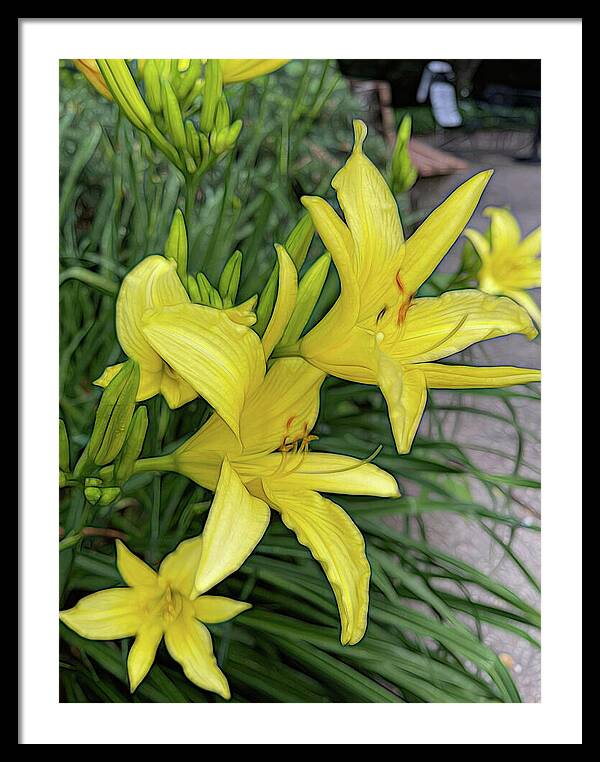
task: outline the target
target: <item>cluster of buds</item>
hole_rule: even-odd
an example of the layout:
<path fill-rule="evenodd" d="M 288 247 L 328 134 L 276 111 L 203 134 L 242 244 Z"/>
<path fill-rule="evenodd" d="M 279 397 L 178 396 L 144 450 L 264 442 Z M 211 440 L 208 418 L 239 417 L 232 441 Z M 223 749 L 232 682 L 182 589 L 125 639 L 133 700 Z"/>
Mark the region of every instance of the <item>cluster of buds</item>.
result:
<path fill-rule="evenodd" d="M 132 360 L 127 360 L 104 390 L 97 410 L 93 430 L 87 445 L 71 473 L 70 468 L 70 447 L 63 420 L 59 422 L 60 487 L 75 483 L 82 484 L 87 502 L 100 507 L 110 505 L 120 497 L 120 487 L 131 475 L 135 464 L 141 453 L 148 426 L 147 408 L 143 406 L 136 408 L 136 399 L 139 387 L 140 373 L 138 364 Z"/>
<path fill-rule="evenodd" d="M 242 128 L 242 121 L 232 119 L 224 87 L 228 82 L 241 82 L 283 66 L 284 60 L 247 61 L 241 60 L 223 61 L 219 59 L 137 59 L 135 75 L 125 59 L 76 59 L 75 65 L 101 94 L 117 103 L 122 112 L 133 125 L 141 131 L 146 149 L 150 140 L 186 177 L 199 177 L 215 162 L 234 148 Z"/>

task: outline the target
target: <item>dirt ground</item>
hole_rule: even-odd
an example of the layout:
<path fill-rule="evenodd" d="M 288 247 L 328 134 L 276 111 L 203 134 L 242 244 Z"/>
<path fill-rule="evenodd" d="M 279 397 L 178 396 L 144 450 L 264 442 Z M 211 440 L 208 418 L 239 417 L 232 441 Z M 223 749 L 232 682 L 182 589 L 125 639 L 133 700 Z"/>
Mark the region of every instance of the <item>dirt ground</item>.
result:
<path fill-rule="evenodd" d="M 529 155 L 532 133 L 476 133 L 469 135 L 446 132 L 428 139 L 431 144 L 455 154 L 468 162 L 468 169 L 443 177 L 421 179 L 413 190 L 415 206 L 421 208 L 436 205 L 464 180 L 481 170 L 493 168 L 495 172 L 469 225 L 483 231 L 489 222 L 481 213 L 486 206 L 509 206 L 518 219 L 525 235 L 541 224 L 540 193 L 540 164 L 521 161 L 515 158 Z M 454 553 L 508 585 L 527 601 L 539 606 L 539 596 L 512 561 L 486 533 L 473 524 L 454 516 L 435 514 L 427 518 L 428 537 L 438 548 Z M 525 702 L 539 702 L 541 697 L 540 678 L 540 652 L 512 634 L 489 630 L 485 631 L 487 641 L 509 665 Z M 487 341 L 472 349 L 470 355 L 461 359 L 476 364 L 505 364 L 540 368 L 540 337 L 530 342 L 522 336 L 511 336 Z M 492 442 L 495 449 L 514 453 L 516 444 L 511 427 L 487 418 L 483 426 L 478 416 L 462 416 L 456 431 L 452 419 L 446 422 L 458 441 L 485 446 Z M 536 578 L 540 579 L 540 534 L 521 530 L 513 547 Z M 539 436 L 540 422 L 540 404 L 522 399 L 516 407 L 521 424 Z M 514 495 L 523 505 L 515 504 L 515 511 L 524 518 L 540 512 L 539 491 L 517 490 Z M 540 446 L 535 437 L 527 437 L 524 458 L 533 468 L 525 474 L 539 479 Z M 507 460 L 494 455 L 479 456 L 479 464 L 489 472 L 507 473 Z M 453 271 L 457 265 L 458 252 L 463 245 L 461 239 L 439 267 L 444 271 Z M 507 414 L 500 401 L 477 398 L 477 404 Z M 475 494 L 476 500 L 489 504 L 489 496 L 481 488 L 481 494 Z M 426 428 L 429 424 L 426 415 L 421 425 Z M 469 395 L 463 395 L 464 404 L 469 404 Z M 540 293 L 533 292 L 538 302 Z"/>

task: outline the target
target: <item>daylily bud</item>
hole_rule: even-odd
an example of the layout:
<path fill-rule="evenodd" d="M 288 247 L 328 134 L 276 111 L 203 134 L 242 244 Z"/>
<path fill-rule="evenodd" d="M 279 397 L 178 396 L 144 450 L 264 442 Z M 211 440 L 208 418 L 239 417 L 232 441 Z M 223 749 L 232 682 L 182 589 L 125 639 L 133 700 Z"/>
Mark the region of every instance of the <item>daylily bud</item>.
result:
<path fill-rule="evenodd" d="M 315 230 L 314 225 L 309 214 L 305 213 L 296 225 L 286 240 L 285 248 L 298 270 L 302 267 L 308 252 Z M 259 336 L 262 336 L 273 311 L 278 280 L 278 266 L 276 263 L 260 296 L 258 307 L 256 311 L 257 319 L 255 330 Z"/>
<path fill-rule="evenodd" d="M 227 148 L 230 149 L 234 146 L 241 131 L 244 122 L 240 119 L 238 119 L 230 126 L 227 132 L 226 141 Z"/>
<path fill-rule="evenodd" d="M 176 209 L 174 214 L 166 244 L 164 253 L 166 258 L 175 260 L 177 264 L 177 274 L 185 287 L 187 284 L 187 271 L 188 249 L 187 232 L 184 217 L 180 209 Z"/>
<path fill-rule="evenodd" d="M 119 483 L 125 482 L 132 474 L 135 462 L 139 457 L 142 449 L 148 426 L 148 421 L 147 408 L 141 405 L 135 412 L 128 429 L 125 442 L 115 462 L 114 479 Z"/>
<path fill-rule="evenodd" d="M 200 116 L 200 128 L 205 134 L 209 134 L 214 126 L 217 107 L 222 93 L 222 72 L 220 64 L 217 59 L 211 59 L 207 61 L 205 69 L 205 82 L 203 100 Z"/>
<path fill-rule="evenodd" d="M 102 490 L 98 487 L 88 487 L 84 489 L 84 495 L 86 500 L 93 505 L 97 504 L 102 496 Z"/>
<path fill-rule="evenodd" d="M 141 130 L 151 128 L 155 125 L 145 102 L 141 96 L 134 79 L 124 59 L 97 59 L 98 65 L 107 84 L 115 100 L 131 122 Z"/>
<path fill-rule="evenodd" d="M 204 169 L 208 163 L 210 159 L 210 145 L 208 136 L 203 133 L 198 133 L 199 140 L 201 157 L 201 161 L 200 168 Z"/>
<path fill-rule="evenodd" d="M 201 159 L 201 154 L 199 137 L 195 127 L 191 120 L 186 120 L 185 125 L 186 141 L 187 149 L 196 162 L 199 163 Z"/>
<path fill-rule="evenodd" d="M 411 137 L 412 119 L 408 113 L 402 120 L 398 129 L 396 142 L 392 158 L 391 172 L 392 178 L 391 186 L 394 192 L 398 194 L 407 192 L 413 186 L 419 174 L 412 163 L 408 149 L 408 145 Z"/>
<path fill-rule="evenodd" d="M 218 289 L 223 301 L 224 307 L 231 307 L 235 302 L 240 280 L 242 260 L 242 253 L 238 250 L 233 253 L 224 267 L 219 280 Z"/>
<path fill-rule="evenodd" d="M 69 440 L 65 425 L 63 420 L 59 418 L 59 466 L 61 471 L 68 472 L 70 469 L 70 463 Z"/>
<path fill-rule="evenodd" d="M 199 304 L 203 304 L 202 297 L 201 297 L 197 281 L 192 275 L 188 275 L 186 287 L 192 303 Z"/>
<path fill-rule="evenodd" d="M 98 465 L 104 465 L 113 461 L 123 445 L 134 411 L 140 376 L 139 365 L 134 361 L 128 360 L 107 386 L 104 391 L 96 414 L 96 418 L 89 444 L 89 460 Z"/>
<path fill-rule="evenodd" d="M 210 305 L 210 289 L 212 288 L 210 284 L 206 278 L 203 273 L 198 273 L 196 277 L 197 282 L 200 295 L 201 303 L 205 305 Z"/>
<path fill-rule="evenodd" d="M 182 153 L 184 160 L 186 169 L 189 175 L 193 175 L 197 169 L 197 165 L 187 148 L 183 148 Z"/>
<path fill-rule="evenodd" d="M 163 111 L 173 143 L 177 149 L 181 151 L 186 149 L 186 135 L 182 115 L 177 97 L 169 80 L 162 79 L 162 99 Z"/>
<path fill-rule="evenodd" d="M 215 118 L 215 128 L 219 131 L 230 126 L 230 111 L 226 97 L 222 94 L 217 106 Z"/>
<path fill-rule="evenodd" d="M 223 304 L 220 293 L 215 289 L 207 278 L 203 273 L 198 273 L 197 280 L 201 296 L 203 303 L 218 308 L 223 308 Z"/>
<path fill-rule="evenodd" d="M 150 59 L 143 70 L 143 76 L 145 87 L 145 98 L 151 110 L 156 113 L 161 113 L 162 109 L 162 98 L 160 78 L 158 68 L 154 59 Z"/>
<path fill-rule="evenodd" d="M 102 488 L 100 497 L 97 503 L 99 507 L 105 507 L 115 502 L 121 496 L 121 491 L 119 487 L 109 487 L 105 488 Z"/>
<path fill-rule="evenodd" d="M 299 282 L 296 304 L 291 317 L 279 343 L 282 347 L 295 343 L 300 337 L 308 321 L 321 294 L 322 288 L 328 273 L 331 260 L 331 255 L 327 252 L 314 262 Z"/>

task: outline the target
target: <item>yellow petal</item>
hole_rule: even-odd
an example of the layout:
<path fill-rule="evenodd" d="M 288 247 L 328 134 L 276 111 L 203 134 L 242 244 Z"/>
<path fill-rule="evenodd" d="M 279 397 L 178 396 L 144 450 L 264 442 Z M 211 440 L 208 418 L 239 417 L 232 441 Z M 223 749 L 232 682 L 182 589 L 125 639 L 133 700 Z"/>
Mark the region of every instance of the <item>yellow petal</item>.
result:
<path fill-rule="evenodd" d="M 150 669 L 154 661 L 157 649 L 163 636 L 163 629 L 157 621 L 150 621 L 139 629 L 134 642 L 130 649 L 127 662 L 128 673 L 130 685 L 130 691 L 133 693 L 145 677 Z"/>
<path fill-rule="evenodd" d="M 540 381 L 542 373 L 538 370 L 514 367 L 484 367 L 453 365 L 434 363 L 424 363 L 414 366 L 424 373 L 428 388 L 457 389 L 486 388 L 495 388 Z"/>
<path fill-rule="evenodd" d="M 519 256 L 525 259 L 531 259 L 536 257 L 539 255 L 541 248 L 541 228 L 537 228 L 520 242 L 518 249 Z"/>
<path fill-rule="evenodd" d="M 250 329 L 232 321 L 223 311 L 202 305 L 190 304 L 182 304 L 147 314 L 144 323 L 144 335 L 153 348 L 175 372 L 191 386 L 213 407 L 237 436 L 239 436 L 239 419 L 247 394 L 262 382 L 265 371 L 265 362 L 258 336 Z"/>
<path fill-rule="evenodd" d="M 365 553 L 364 539 L 356 526 L 349 517 L 338 505 L 316 493 L 308 490 L 298 490 L 293 494 L 265 485 L 269 499 L 280 512 L 285 525 L 295 533 L 300 543 L 308 547 L 315 559 L 321 564 L 335 595 L 341 619 L 341 641 L 343 645 L 358 643 L 366 631 L 368 609 L 370 568 Z"/>
<path fill-rule="evenodd" d="M 427 398 L 427 389 L 424 374 L 415 366 L 408 365 L 404 366 L 381 353 L 378 377 L 378 382 L 387 404 L 390 423 L 397 450 L 401 455 L 409 452 L 423 414 Z"/>
<path fill-rule="evenodd" d="M 521 333 L 531 340 L 538 334 L 525 310 L 509 298 L 492 296 L 473 289 L 447 292 L 438 297 L 428 297 L 416 299 L 407 312 L 402 334 L 389 350 L 395 359 L 405 362 L 423 362 L 435 360 L 454 354 L 479 341 L 514 333 Z"/>
<path fill-rule="evenodd" d="M 253 607 L 248 603 L 234 600 L 226 597 L 203 595 L 196 599 L 193 603 L 194 616 L 201 621 L 208 624 L 224 622 Z"/>
<path fill-rule="evenodd" d="M 273 72 L 288 63 L 290 59 L 222 59 L 220 60 L 224 84 L 239 82 L 244 82 L 257 77 Z"/>
<path fill-rule="evenodd" d="M 405 293 L 413 294 L 431 274 L 459 236 L 474 211 L 493 171 L 486 171 L 478 174 L 464 183 L 451 194 L 449 198 L 433 211 L 410 238 L 406 241 L 406 251 L 401 270 L 401 280 Z"/>
<path fill-rule="evenodd" d="M 167 627 L 165 634 L 165 643 L 170 654 L 182 667 L 187 678 L 196 685 L 203 689 L 215 692 L 226 699 L 230 699 L 230 692 L 226 678 L 219 668 L 213 653 L 211 637 L 206 627 L 191 616 L 181 615 Z"/>
<path fill-rule="evenodd" d="M 250 494 L 235 471 L 231 467 L 229 461 L 224 459 L 220 477 L 203 533 L 203 550 L 197 566 L 195 581 L 195 593 L 200 594 L 214 586 L 239 568 L 257 545 L 267 528 L 270 516 L 270 511 L 266 503 Z"/>
<path fill-rule="evenodd" d="M 347 281 L 353 282 L 356 276 L 354 271 L 353 262 L 355 256 L 353 239 L 349 229 L 339 216 L 325 200 L 319 197 L 303 196 L 300 201 L 309 213 L 315 228 L 321 238 L 326 249 L 330 252 L 339 275 L 343 290 Z"/>
<path fill-rule="evenodd" d="M 96 59 L 73 59 L 73 62 L 77 69 L 83 73 L 86 78 L 101 95 L 111 101 L 113 100 L 112 96 L 100 71 Z"/>
<path fill-rule="evenodd" d="M 124 581 L 129 587 L 142 586 L 150 586 L 157 585 L 158 579 L 156 572 L 127 548 L 124 543 L 118 539 L 116 540 L 117 556 L 117 566 L 119 573 Z"/>
<path fill-rule="evenodd" d="M 166 582 L 181 593 L 184 597 L 189 598 L 192 592 L 195 576 L 203 549 L 203 538 L 199 536 L 181 542 L 173 552 L 166 556 L 160 566 L 159 573 L 160 580 Z"/>
<path fill-rule="evenodd" d="M 163 385 L 163 370 L 154 371 L 150 371 L 140 368 L 140 381 L 136 398 L 137 401 L 142 401 L 150 398 L 161 392 L 161 388 Z M 112 366 L 108 366 L 100 377 L 93 382 L 96 386 L 106 387 L 119 371 L 123 367 L 124 363 L 120 363 Z M 198 396 L 193 390 L 193 397 Z"/>
<path fill-rule="evenodd" d="M 144 621 L 140 596 L 132 588 L 115 588 L 94 593 L 83 598 L 72 608 L 60 613 L 61 620 L 78 634 L 85 638 L 97 640 L 107 640 L 118 639 L 131 636 L 135 634 Z"/>
<path fill-rule="evenodd" d="M 309 363 L 334 376 L 359 383 L 375 384 L 375 358 L 374 351 L 375 345 L 372 331 L 354 325 L 354 316 L 359 308 L 359 292 L 358 287 L 350 297 L 348 290 L 342 292 L 339 299 L 319 323 L 300 340 L 300 353 Z"/>
<path fill-rule="evenodd" d="M 194 399 L 198 396 L 196 390 L 182 378 L 171 370 L 165 363 L 160 378 L 159 392 L 162 394 L 170 409 L 176 409 L 181 406 Z"/>
<path fill-rule="evenodd" d="M 520 242 L 521 238 L 521 232 L 517 219 L 506 209 L 493 207 L 489 207 L 484 210 L 483 214 L 491 219 L 491 245 L 494 252 L 510 251 L 516 249 Z"/>
<path fill-rule="evenodd" d="M 277 296 L 273 312 L 262 339 L 264 355 L 267 360 L 282 336 L 293 312 L 296 302 L 298 284 L 297 271 L 293 262 L 283 246 L 276 243 L 275 247 L 279 263 L 278 284 Z"/>
<path fill-rule="evenodd" d="M 283 456 L 290 462 L 290 473 L 286 472 L 285 465 L 281 467 L 282 455 L 275 454 L 252 461 L 263 469 L 263 474 L 273 474 L 269 481 L 277 482 L 277 489 L 292 491 L 309 489 L 315 491 L 342 494 L 379 496 L 384 497 L 400 497 L 397 483 L 394 477 L 371 463 L 365 463 L 353 457 L 326 453 L 313 453 Z"/>
<path fill-rule="evenodd" d="M 140 364 L 141 373 L 162 371 L 162 358 L 151 346 L 143 332 L 143 318 L 149 310 L 158 310 L 165 307 L 189 303 L 189 298 L 176 273 L 176 263 L 161 256 L 156 255 L 147 257 L 131 270 L 123 280 L 116 303 L 116 328 L 119 341 L 125 353 Z"/>
<path fill-rule="evenodd" d="M 399 265 L 398 256 L 402 254 L 403 234 L 397 207 L 394 197 L 381 174 L 369 159 L 363 153 L 362 146 L 367 134 L 366 124 L 359 120 L 354 120 L 354 148 L 344 167 L 336 174 L 332 182 L 354 242 L 356 268 L 361 285 L 367 283 L 371 276 L 376 278 L 380 275 L 379 268 L 388 266 L 390 260 Z"/>
<path fill-rule="evenodd" d="M 541 327 L 541 310 L 537 303 L 527 291 L 520 289 L 515 289 L 513 290 L 507 290 L 506 295 L 515 301 L 526 310 L 538 327 Z"/>
<path fill-rule="evenodd" d="M 482 261 L 487 260 L 490 254 L 490 245 L 488 239 L 476 229 L 466 228 L 464 234 L 472 244 Z"/>

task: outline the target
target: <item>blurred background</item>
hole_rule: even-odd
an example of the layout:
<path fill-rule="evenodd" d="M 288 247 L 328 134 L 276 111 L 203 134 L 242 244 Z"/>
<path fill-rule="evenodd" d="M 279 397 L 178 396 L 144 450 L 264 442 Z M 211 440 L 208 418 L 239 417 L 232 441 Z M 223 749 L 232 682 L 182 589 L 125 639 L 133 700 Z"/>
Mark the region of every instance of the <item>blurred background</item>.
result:
<path fill-rule="evenodd" d="M 524 236 L 540 225 L 540 61 L 531 60 L 370 60 L 293 61 L 273 75 L 231 88 L 231 109 L 245 118 L 237 149 L 205 176 L 190 229 L 190 271 L 203 269 L 214 284 L 222 264 L 236 248 L 244 252 L 240 300 L 261 290 L 274 265 L 273 242 L 284 241 L 303 211 L 298 199 L 304 194 L 318 194 L 337 205 L 330 183 L 352 146 L 352 118 L 361 118 L 370 126 L 365 151 L 381 171 L 388 172 L 399 123 L 410 113 L 413 129 L 408 149 L 419 178 L 410 190 L 397 196 L 406 236 L 463 181 L 483 168 L 496 170 L 470 225 L 484 232 L 489 221 L 481 215 L 486 206 L 508 206 L 520 222 Z M 398 458 L 392 446 L 382 397 L 372 389 L 326 381 L 317 445 L 365 458 L 386 437 L 378 463 L 395 474 L 407 499 L 385 521 L 426 546 L 427 566 L 418 545 L 404 547 L 404 559 L 414 568 L 502 659 L 527 702 L 540 701 L 540 664 L 534 611 L 539 605 L 539 393 L 532 387 L 476 393 L 433 392 L 411 455 Z M 122 276 L 147 254 L 162 252 L 181 182 L 167 162 L 145 157 L 136 130 L 91 88 L 69 60 L 60 63 L 60 284 L 60 407 L 74 447 L 85 446 L 101 391 L 91 384 L 107 366 L 122 359 L 114 328 L 114 300 Z M 209 496 L 171 474 L 163 480 L 164 495 L 170 497 L 160 530 L 166 548 L 148 546 L 144 513 L 150 506 L 148 484 L 132 479 L 105 521 L 107 533 L 76 554 L 61 553 L 62 600 L 107 585 L 99 566 L 114 536 L 123 536 L 158 557 L 182 538 L 176 533 L 193 524 Z M 487 341 L 453 359 L 480 364 L 511 364 L 539 368 L 540 342 L 515 336 Z M 68 700 L 109 700 L 85 676 L 75 679 L 80 664 L 63 645 L 63 696 Z M 173 416 L 159 435 L 169 442 L 185 436 L 197 426 L 202 410 L 195 401 L 185 407 L 185 415 Z M 461 237 L 428 283 L 429 293 L 439 292 L 461 265 L 466 240 Z M 309 327 L 323 315 L 340 287 L 333 267 Z M 231 663 L 230 676 L 241 700 L 262 700 L 248 690 Z M 475 514 L 435 507 L 440 497 L 474 506 Z M 307 258 L 307 268 L 324 249 L 316 236 Z M 414 644 L 417 652 L 429 653 L 430 642 L 425 637 Z M 60 511 L 69 512 L 72 496 L 63 496 Z M 460 451 L 438 446 L 450 440 L 462 446 Z M 361 507 L 351 499 L 339 503 L 349 510 Z M 421 606 L 406 589 L 407 605 Z M 505 608 L 513 607 L 509 615 L 497 606 L 499 594 Z M 373 607 L 382 593 L 372 590 Z M 487 576 L 475 576 L 472 566 Z"/>

